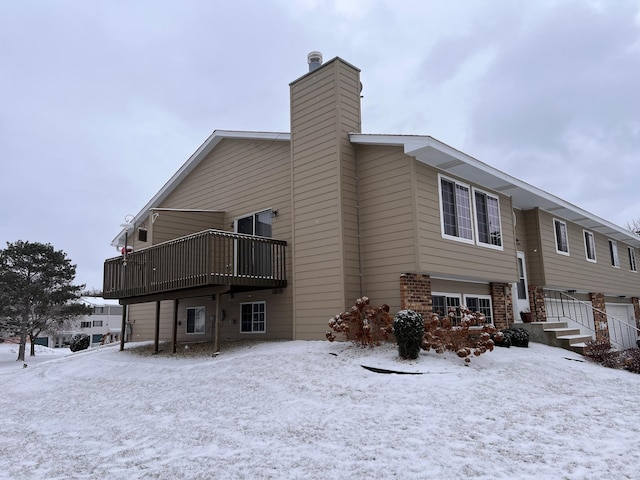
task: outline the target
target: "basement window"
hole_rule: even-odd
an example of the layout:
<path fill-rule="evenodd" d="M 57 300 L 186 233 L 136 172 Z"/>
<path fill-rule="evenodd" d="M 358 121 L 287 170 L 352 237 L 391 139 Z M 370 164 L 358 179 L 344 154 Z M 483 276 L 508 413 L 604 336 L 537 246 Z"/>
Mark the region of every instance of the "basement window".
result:
<path fill-rule="evenodd" d="M 205 307 L 201 306 L 202 307 L 188 307 L 186 310 L 186 334 L 200 334 L 205 333 Z"/>
<path fill-rule="evenodd" d="M 241 333 L 266 333 L 266 302 L 262 301 L 263 302 L 241 303 Z"/>

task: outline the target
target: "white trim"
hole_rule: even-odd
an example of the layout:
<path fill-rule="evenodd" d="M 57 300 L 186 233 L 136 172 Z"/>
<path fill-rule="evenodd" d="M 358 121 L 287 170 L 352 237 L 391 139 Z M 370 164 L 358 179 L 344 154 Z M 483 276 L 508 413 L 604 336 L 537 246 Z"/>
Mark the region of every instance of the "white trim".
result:
<path fill-rule="evenodd" d="M 595 239 L 595 235 L 591 232 L 587 230 L 583 230 L 583 239 L 585 250 L 585 257 L 588 262 L 597 263 L 597 257 Z M 587 242 L 587 236 L 590 236 L 593 248 L 593 253 L 594 257 L 593 259 L 589 258 L 589 254 Z"/>
<path fill-rule="evenodd" d="M 429 136 L 409 135 L 385 135 L 350 133 L 350 141 L 355 144 L 396 146 L 403 147 L 405 153 L 428 165 L 472 183 L 478 184 L 511 197 L 513 207 L 522 210 L 526 210 L 537 207 L 545 211 L 554 213 L 582 227 L 640 248 L 640 237 L 629 231 L 555 196 L 486 164 Z"/>
<path fill-rule="evenodd" d="M 504 247 L 503 231 L 502 227 L 501 216 L 500 199 L 498 195 L 489 192 L 483 189 L 474 186 L 472 189 L 472 199 L 474 215 L 474 229 L 476 237 L 476 245 L 483 247 L 503 251 Z M 494 245 L 490 243 L 481 242 L 478 227 L 478 215 L 475 196 L 476 192 L 478 192 L 488 197 L 494 198 L 497 202 L 498 206 L 498 217 L 500 233 L 500 245 Z"/>
<path fill-rule="evenodd" d="M 253 302 L 244 302 L 240 303 L 240 311 L 239 332 L 242 334 L 261 334 L 267 332 L 267 320 L 266 301 L 257 301 Z M 242 331 L 242 309 L 243 305 L 255 305 L 257 304 L 264 304 L 264 330 L 258 331 L 253 330 L 253 318 L 251 325 L 252 331 Z M 252 316 L 253 314 L 253 308 L 252 310 Z"/>
<path fill-rule="evenodd" d="M 567 223 L 564 221 L 554 217 L 553 220 L 553 236 L 556 253 L 567 256 L 570 256 L 569 237 Z M 558 247 L 558 233 L 556 230 L 556 222 L 563 226 L 565 234 L 567 251 L 560 250 Z"/>
<path fill-rule="evenodd" d="M 489 300 L 489 307 L 491 315 L 490 322 L 488 321 L 485 323 L 493 323 L 494 320 L 493 309 L 492 299 L 490 295 L 470 294 L 463 294 L 463 299 L 464 305 L 468 308 L 469 308 L 467 300 L 467 298 L 474 298 L 478 299 Z M 486 319 L 486 314 L 485 317 Z"/>
<path fill-rule="evenodd" d="M 201 335 L 206 334 L 206 306 L 190 306 L 185 308 L 185 334 L 190 335 Z M 189 310 L 193 310 L 196 312 L 194 315 L 194 331 L 189 333 L 188 328 L 188 314 Z M 197 314 L 198 311 L 202 311 L 203 321 L 202 325 L 203 329 L 202 331 L 196 331 L 196 326 Z"/>
<path fill-rule="evenodd" d="M 609 239 L 609 243 L 610 261 L 612 267 L 616 268 L 620 268 L 620 262 L 617 241 Z"/>
<path fill-rule="evenodd" d="M 143 208 L 134 217 L 130 223 L 134 224 L 142 220 L 150 209 L 157 207 L 208 154 L 224 139 L 262 140 L 279 141 L 290 141 L 291 133 L 265 132 L 231 131 L 223 130 L 215 130 L 205 141 L 187 160 Z M 125 230 L 123 229 L 111 242 L 112 246 L 119 246 Z"/>
<path fill-rule="evenodd" d="M 635 253 L 635 249 L 632 247 L 628 247 L 628 254 L 630 266 L 630 271 L 634 273 L 637 273 L 637 265 Z"/>
<path fill-rule="evenodd" d="M 474 235 L 474 213 L 472 197 L 472 190 L 471 186 L 441 174 L 438 174 L 439 209 L 440 222 L 441 226 L 441 236 L 443 238 L 469 244 L 475 244 Z M 466 238 L 445 233 L 443 205 L 442 188 L 442 179 L 443 179 L 454 184 L 454 196 L 455 194 L 455 186 L 458 185 L 467 189 L 469 194 L 469 207 L 471 227 L 471 239 Z M 458 219 L 457 210 L 455 213 L 457 222 Z"/>

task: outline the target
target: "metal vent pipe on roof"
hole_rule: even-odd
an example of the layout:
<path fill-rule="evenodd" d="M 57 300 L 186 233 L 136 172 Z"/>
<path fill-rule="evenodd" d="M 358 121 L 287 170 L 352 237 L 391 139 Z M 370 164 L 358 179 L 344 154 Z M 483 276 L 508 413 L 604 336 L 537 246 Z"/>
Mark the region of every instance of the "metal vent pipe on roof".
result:
<path fill-rule="evenodd" d="M 309 66 L 309 72 L 311 72 L 315 70 L 321 66 L 323 60 L 322 53 L 318 51 L 313 51 L 308 54 L 307 58 Z"/>

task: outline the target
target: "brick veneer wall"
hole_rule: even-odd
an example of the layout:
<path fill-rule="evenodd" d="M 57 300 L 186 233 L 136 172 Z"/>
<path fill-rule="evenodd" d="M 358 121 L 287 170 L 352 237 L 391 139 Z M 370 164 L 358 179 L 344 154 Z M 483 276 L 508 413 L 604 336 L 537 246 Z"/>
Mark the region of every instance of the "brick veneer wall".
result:
<path fill-rule="evenodd" d="M 432 304 L 431 281 L 429 275 L 409 273 L 404 273 L 400 275 L 400 305 L 401 309 L 409 309 L 419 313 L 425 318 L 432 313 Z"/>
<path fill-rule="evenodd" d="M 503 283 L 490 283 L 490 292 L 493 310 L 493 323 L 498 330 L 509 328 L 509 318 L 513 319 L 513 307 L 511 289 L 509 284 Z"/>
<path fill-rule="evenodd" d="M 640 328 L 640 299 L 636 297 L 632 297 L 632 301 L 634 309 L 634 315 L 636 322 L 636 326 L 639 330 Z"/>
<path fill-rule="evenodd" d="M 540 287 L 529 285 L 528 290 L 529 297 L 530 309 L 533 314 L 533 322 L 540 322 L 547 321 L 546 308 L 545 303 L 544 290 Z"/>
<path fill-rule="evenodd" d="M 608 326 L 608 322 L 606 314 L 605 297 L 602 293 L 590 293 L 589 296 L 593 308 L 598 310 L 593 310 L 595 328 L 596 330 L 596 341 L 602 341 L 610 344 L 610 338 Z"/>

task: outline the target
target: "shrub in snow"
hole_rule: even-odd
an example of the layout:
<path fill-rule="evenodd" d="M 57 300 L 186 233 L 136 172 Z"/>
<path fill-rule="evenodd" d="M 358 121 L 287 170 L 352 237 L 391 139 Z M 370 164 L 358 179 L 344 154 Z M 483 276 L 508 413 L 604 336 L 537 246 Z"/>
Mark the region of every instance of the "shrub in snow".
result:
<path fill-rule="evenodd" d="M 70 348 L 72 352 L 80 351 L 88 348 L 90 344 L 90 338 L 88 334 L 82 333 L 77 333 L 72 336 L 70 342 Z"/>
<path fill-rule="evenodd" d="M 599 363 L 604 362 L 608 355 L 611 349 L 610 343 L 608 341 L 598 340 L 590 340 L 585 343 L 584 354 L 588 359 Z"/>
<path fill-rule="evenodd" d="M 363 297 L 356 300 L 355 305 L 348 311 L 337 315 L 329 321 L 329 327 L 333 330 L 326 333 L 326 338 L 330 341 L 334 341 L 336 337 L 333 332 L 343 334 L 349 340 L 363 347 L 367 346 L 371 347 L 381 345 L 382 342 L 387 340 L 392 330 L 392 323 L 393 319 L 389 313 L 389 306 L 385 304 L 378 307 L 369 306 L 369 297 Z"/>
<path fill-rule="evenodd" d="M 634 373 L 640 373 L 640 350 L 636 348 L 632 348 L 620 351 L 609 351 L 603 354 L 601 362 L 603 366 L 616 369 L 624 369 Z M 593 360 L 597 359 L 593 356 L 588 357 Z M 589 343 L 598 343 L 594 341 Z"/>
<path fill-rule="evenodd" d="M 424 334 L 424 321 L 422 316 L 417 312 L 410 310 L 401 310 L 395 316 L 393 323 L 393 330 L 398 346 L 400 357 L 404 359 L 414 359 L 418 358 Z"/>
<path fill-rule="evenodd" d="M 437 313 L 432 314 L 430 318 L 425 321 L 425 332 L 422 344 L 422 348 L 427 351 L 433 350 L 441 354 L 448 350 L 454 352 L 468 364 L 472 354 L 477 356 L 494 349 L 494 342 L 491 338 L 491 334 L 497 332 L 493 324 L 487 324 L 484 315 L 479 312 L 472 312 L 464 306 L 460 306 L 461 317 L 459 325 L 454 325 L 457 321 L 455 308 L 450 309 L 447 316 L 441 318 Z"/>
<path fill-rule="evenodd" d="M 529 332 L 522 328 L 512 328 L 508 329 L 504 329 L 493 337 L 495 345 L 497 346 L 508 347 L 512 346 L 521 347 L 528 347 L 529 339 Z M 501 337 L 498 336 L 501 334 Z"/>

